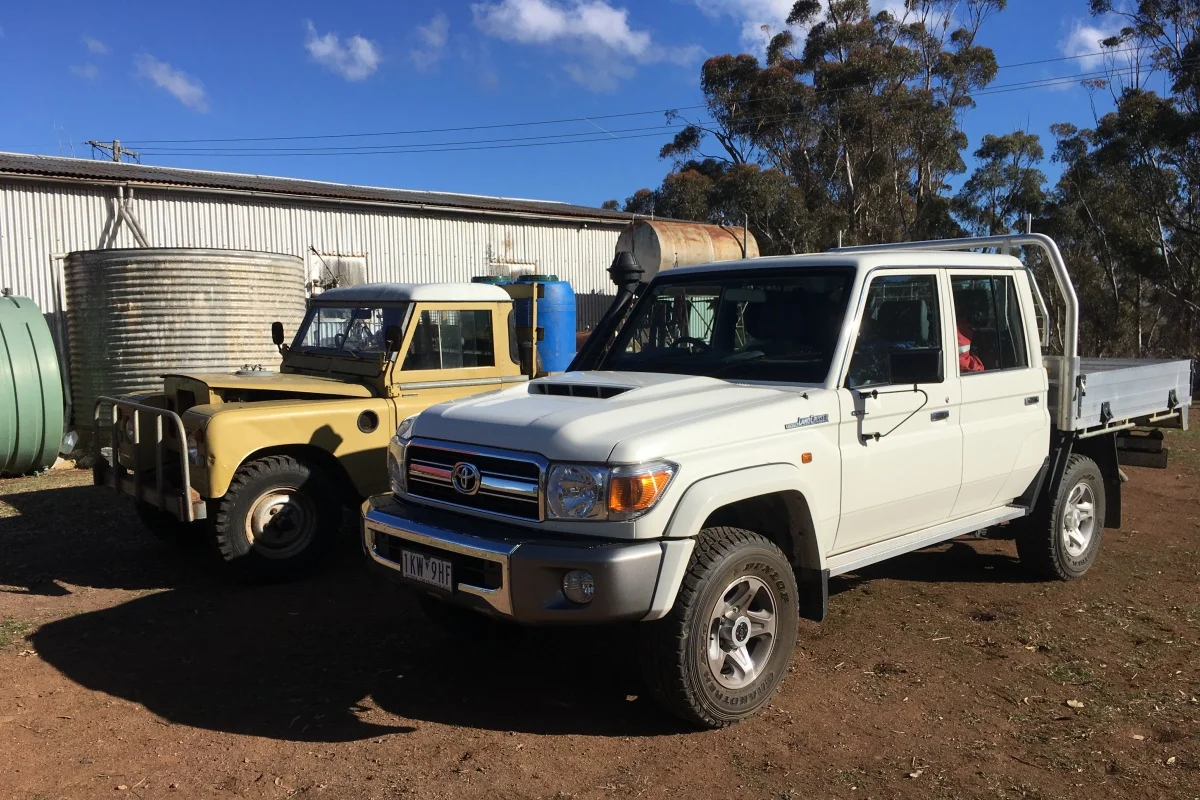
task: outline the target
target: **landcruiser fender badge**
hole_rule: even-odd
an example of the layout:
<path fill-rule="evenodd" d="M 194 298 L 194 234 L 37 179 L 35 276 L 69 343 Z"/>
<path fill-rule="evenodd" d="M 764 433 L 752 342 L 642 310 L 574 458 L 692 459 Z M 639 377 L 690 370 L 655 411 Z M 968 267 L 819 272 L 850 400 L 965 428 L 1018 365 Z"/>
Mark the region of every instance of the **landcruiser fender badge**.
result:
<path fill-rule="evenodd" d="M 799 418 L 794 422 L 784 424 L 784 429 L 787 430 L 824 423 L 829 421 L 829 414 L 820 414 L 818 415 L 812 415 Z"/>

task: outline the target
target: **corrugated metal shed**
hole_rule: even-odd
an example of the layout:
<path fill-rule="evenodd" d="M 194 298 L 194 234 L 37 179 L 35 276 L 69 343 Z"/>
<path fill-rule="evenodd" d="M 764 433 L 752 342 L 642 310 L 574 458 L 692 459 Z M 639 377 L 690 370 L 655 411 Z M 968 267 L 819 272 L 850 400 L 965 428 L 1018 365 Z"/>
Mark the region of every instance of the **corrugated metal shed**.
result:
<path fill-rule="evenodd" d="M 139 221 L 150 246 L 242 249 L 294 254 L 306 259 L 313 277 L 321 277 L 329 262 L 364 264 L 367 281 L 416 282 L 466 281 L 475 275 L 522 271 L 551 272 L 570 282 L 578 293 L 612 291 L 606 272 L 620 231 L 631 215 L 561 203 L 363 187 L 289 179 L 165 168 L 76 159 L 0 154 L 0 285 L 31 298 L 51 317 L 51 329 L 61 340 L 63 295 L 61 259 L 69 251 L 138 246 L 128 225 L 117 222 L 117 192 L 133 196 L 127 205 Z"/>

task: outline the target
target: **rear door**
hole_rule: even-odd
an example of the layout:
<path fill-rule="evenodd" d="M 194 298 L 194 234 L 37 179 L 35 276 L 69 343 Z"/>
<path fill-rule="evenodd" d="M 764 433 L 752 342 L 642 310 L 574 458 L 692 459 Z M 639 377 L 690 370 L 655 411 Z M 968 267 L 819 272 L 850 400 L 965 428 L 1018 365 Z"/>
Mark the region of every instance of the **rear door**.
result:
<path fill-rule="evenodd" d="M 1047 377 L 1034 343 L 1037 335 L 1033 300 L 1024 271 L 1004 270 L 995 272 L 966 271 L 950 273 L 957 344 L 954 369 L 961 377 L 962 396 L 961 421 L 963 440 L 963 486 L 954 507 L 954 516 L 962 516 L 1000 506 L 1021 495 L 1036 475 L 1048 451 L 1050 420 L 1047 406 Z"/>
<path fill-rule="evenodd" d="M 842 513 L 834 550 L 842 552 L 933 525 L 949 518 L 958 493 L 962 469 L 962 442 L 958 419 L 959 379 L 953 369 L 946 333 L 949 328 L 948 293 L 944 275 L 931 268 L 881 272 L 872 277 L 858 311 L 859 331 L 839 392 L 841 415 L 839 434 L 842 463 Z M 932 359 L 941 365 L 941 379 L 905 383 L 892 370 L 907 358 Z"/>

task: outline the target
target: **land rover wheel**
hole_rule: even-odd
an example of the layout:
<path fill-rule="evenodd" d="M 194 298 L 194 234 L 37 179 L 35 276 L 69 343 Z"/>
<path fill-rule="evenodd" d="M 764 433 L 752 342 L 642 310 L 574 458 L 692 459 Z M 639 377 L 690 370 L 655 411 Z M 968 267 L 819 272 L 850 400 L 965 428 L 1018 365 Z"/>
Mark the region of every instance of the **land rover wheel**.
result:
<path fill-rule="evenodd" d="M 342 524 L 342 503 L 334 484 L 320 469 L 290 456 L 267 456 L 244 464 L 236 473 L 228 491 L 217 503 L 212 533 L 215 545 L 226 565 L 240 577 L 259 582 L 277 582 L 291 580 L 311 573 L 319 564 L 338 534 Z"/>
<path fill-rule="evenodd" d="M 192 547 L 204 542 L 204 523 L 200 521 L 190 523 L 184 522 L 156 506 L 143 502 L 136 502 L 136 511 L 143 525 L 159 540 L 177 547 Z"/>
<path fill-rule="evenodd" d="M 1019 528 L 1016 538 L 1018 554 L 1022 565 L 1040 577 L 1052 580 L 1068 580 L 1082 576 L 1092 566 L 1099 552 L 1105 519 L 1105 493 L 1103 477 L 1097 464 L 1091 459 L 1081 455 L 1072 455 L 1062 478 L 1049 496 Z"/>
<path fill-rule="evenodd" d="M 668 617 L 642 626 L 642 664 L 646 681 L 657 700 L 668 710 L 691 723 L 712 728 L 722 727 L 754 715 L 774 693 L 787 670 L 795 642 L 798 618 L 796 581 L 788 560 L 774 544 L 759 534 L 736 528 L 719 527 L 702 530 L 673 608 Z"/>

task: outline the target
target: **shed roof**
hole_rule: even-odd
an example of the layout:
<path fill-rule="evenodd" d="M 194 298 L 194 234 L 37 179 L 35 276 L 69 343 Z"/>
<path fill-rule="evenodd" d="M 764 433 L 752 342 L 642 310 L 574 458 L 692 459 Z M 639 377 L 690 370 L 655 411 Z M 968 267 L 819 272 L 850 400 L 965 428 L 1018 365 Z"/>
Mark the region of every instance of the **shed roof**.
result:
<path fill-rule="evenodd" d="M 158 187 L 173 187 L 200 190 L 207 189 L 308 197 L 336 201 L 382 203 L 466 212 L 487 212 L 525 216 L 562 217 L 620 225 L 634 218 L 631 214 L 560 202 L 363 186 L 280 177 L 175 168 L 77 158 L 68 158 L 0 152 L 0 176 L 96 181 Z"/>
<path fill-rule="evenodd" d="M 494 302 L 511 300 L 510 295 L 500 287 L 492 284 L 470 283 L 374 283 L 333 288 L 314 296 L 314 302 L 323 303 L 434 302 Z"/>

